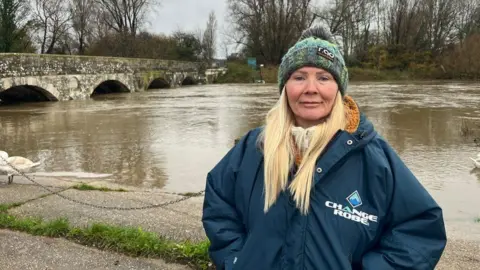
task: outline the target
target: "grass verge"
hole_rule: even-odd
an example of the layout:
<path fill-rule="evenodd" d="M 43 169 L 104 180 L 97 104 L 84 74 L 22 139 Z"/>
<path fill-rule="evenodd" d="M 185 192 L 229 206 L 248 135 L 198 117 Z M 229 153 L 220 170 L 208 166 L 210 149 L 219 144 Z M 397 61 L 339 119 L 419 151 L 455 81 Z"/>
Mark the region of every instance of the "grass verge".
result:
<path fill-rule="evenodd" d="M 113 189 L 105 187 L 97 187 L 82 183 L 82 184 L 76 185 L 71 187 L 74 189 L 75 189 L 83 191 L 89 191 L 94 190 L 98 191 L 111 192 L 126 192 L 128 191 L 122 188 L 117 189 Z"/>
<path fill-rule="evenodd" d="M 199 243 L 183 242 L 174 242 L 154 233 L 144 231 L 140 228 L 112 226 L 107 224 L 97 223 L 84 228 L 73 227 L 69 224 L 68 220 L 63 218 L 50 221 L 44 221 L 40 218 L 19 218 L 8 214 L 8 209 L 15 206 L 15 204 L 0 204 L 0 228 L 25 232 L 34 235 L 53 237 L 62 237 L 80 244 L 91 246 L 101 249 L 122 253 L 131 256 L 139 256 L 153 258 L 160 258 L 168 262 L 174 262 L 188 265 L 195 269 L 208 269 L 210 261 L 208 254 L 209 241 L 204 241 Z"/>
<path fill-rule="evenodd" d="M 348 67 L 349 79 L 351 82 L 362 81 L 405 81 L 444 80 L 455 79 L 462 80 L 462 77 L 453 77 L 437 68 L 437 69 L 425 66 L 414 65 L 405 70 L 385 69 L 380 70 L 366 67 Z M 267 83 L 278 84 L 278 65 L 267 65 L 261 68 L 261 72 L 254 70 L 247 65 L 246 61 L 240 60 L 242 61 L 231 61 L 227 62 L 228 72 L 224 75 L 218 77 L 216 83 L 251 83 L 255 81 L 255 79 L 262 79 Z"/>

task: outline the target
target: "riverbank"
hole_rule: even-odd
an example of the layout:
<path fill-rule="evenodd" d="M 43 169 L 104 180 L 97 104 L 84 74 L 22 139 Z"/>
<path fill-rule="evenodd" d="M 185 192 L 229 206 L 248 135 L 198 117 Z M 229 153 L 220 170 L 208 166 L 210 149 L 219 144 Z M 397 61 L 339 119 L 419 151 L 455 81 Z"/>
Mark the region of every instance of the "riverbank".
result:
<path fill-rule="evenodd" d="M 349 77 L 351 82 L 360 81 L 401 81 L 414 80 L 418 81 L 429 80 L 472 80 L 471 78 L 465 79 L 459 73 L 458 77 L 453 77 L 440 69 L 440 68 L 435 69 L 417 68 L 402 71 L 400 70 L 380 70 L 356 67 L 348 67 Z M 227 63 L 228 71 L 225 75 L 219 77 L 214 83 L 250 83 L 261 80 L 265 81 L 265 83 L 277 83 L 278 66 L 268 66 L 262 67 L 258 70 L 254 70 L 246 64 L 237 62 L 230 62 L 232 63 Z"/>
<path fill-rule="evenodd" d="M 16 242 L 2 240 L 2 252 L 9 256 L 0 256 L 0 269 L 23 269 L 40 266 L 43 268 L 58 269 L 67 263 L 78 267 L 73 269 L 84 269 L 78 265 L 89 265 L 88 268 L 111 269 L 100 265 L 111 264 L 121 265 L 117 269 L 128 269 L 127 265 L 137 264 L 136 269 L 206 269 L 208 265 L 207 250 L 208 246 L 201 223 L 202 196 L 192 197 L 171 205 L 166 203 L 187 197 L 183 195 L 167 193 L 157 190 L 126 187 L 92 179 L 85 183 L 94 187 L 103 187 L 102 191 L 89 188 L 78 189 L 79 179 L 57 179 L 36 177 L 35 181 L 58 194 L 52 194 L 41 187 L 19 177 L 15 179 L 13 185 L 5 185 L 6 179 L 0 176 L 0 202 L 3 206 L 0 215 L 0 227 L 9 231 L 0 231 L 0 238 L 10 239 L 15 238 Z M 468 235 L 463 229 L 463 225 L 447 220 L 447 228 L 449 239 L 444 255 L 436 269 L 477 269 L 480 259 L 480 223 L 470 222 Z M 97 265 L 91 261 L 87 262 L 84 258 L 93 258 L 102 253 L 96 249 L 105 249 L 107 261 L 99 260 Z M 83 201 L 99 207 L 94 207 L 82 204 Z M 122 210 L 122 208 L 138 208 L 134 210 Z M 40 237 L 31 235 L 46 235 L 51 237 Z M 19 246 L 23 247 L 21 252 L 16 252 Z M 55 260 L 47 260 L 43 258 L 58 258 Z M 28 234 L 12 232 L 13 231 L 27 232 Z M 49 248 L 42 248 L 46 242 Z M 29 256 L 30 260 L 24 260 L 25 256 Z"/>

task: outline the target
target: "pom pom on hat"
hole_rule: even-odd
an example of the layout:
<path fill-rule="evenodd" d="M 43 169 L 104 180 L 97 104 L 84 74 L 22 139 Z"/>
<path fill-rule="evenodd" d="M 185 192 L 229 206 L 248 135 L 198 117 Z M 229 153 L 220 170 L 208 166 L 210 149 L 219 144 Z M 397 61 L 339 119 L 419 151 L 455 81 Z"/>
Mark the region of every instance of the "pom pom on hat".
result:
<path fill-rule="evenodd" d="M 316 26 L 318 27 L 312 27 L 305 30 L 302 33 L 298 40 L 298 41 L 302 41 L 302 40 L 310 37 L 314 37 L 327 41 L 331 43 L 334 43 L 333 35 L 331 33 L 327 28 Z"/>

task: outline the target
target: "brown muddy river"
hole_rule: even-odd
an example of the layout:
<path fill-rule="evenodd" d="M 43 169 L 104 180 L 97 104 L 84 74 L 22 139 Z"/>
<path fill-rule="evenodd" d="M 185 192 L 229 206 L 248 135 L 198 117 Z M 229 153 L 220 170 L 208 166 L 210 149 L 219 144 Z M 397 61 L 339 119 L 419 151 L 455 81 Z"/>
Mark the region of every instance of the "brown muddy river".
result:
<path fill-rule="evenodd" d="M 261 125 L 265 114 L 278 98 L 276 85 L 202 85 L 137 93 L 103 95 L 90 100 L 47 103 L 29 103 L 16 105 L 0 106 L 0 150 L 43 162 L 34 175 L 53 177 L 100 178 L 127 185 L 160 189 L 173 192 L 196 192 L 204 188 L 206 174 L 233 144 L 235 138 L 239 137 L 252 128 Z M 477 119 L 480 125 L 480 85 L 472 83 L 435 82 L 431 83 L 384 83 L 351 83 L 348 90 L 375 125 L 376 129 L 388 140 L 444 209 L 446 218 L 467 223 L 480 227 L 480 223 L 474 224 L 474 219 L 480 216 L 480 169 L 475 170 L 469 157 L 474 157 L 480 150 L 471 139 L 467 140 L 459 134 L 462 119 Z"/>

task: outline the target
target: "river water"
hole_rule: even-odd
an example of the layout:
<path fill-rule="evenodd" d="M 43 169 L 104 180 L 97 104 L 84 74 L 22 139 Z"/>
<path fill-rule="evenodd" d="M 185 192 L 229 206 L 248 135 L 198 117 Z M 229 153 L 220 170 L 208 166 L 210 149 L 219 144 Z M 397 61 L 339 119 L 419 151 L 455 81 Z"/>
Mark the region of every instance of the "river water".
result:
<path fill-rule="evenodd" d="M 206 174 L 230 148 L 235 140 L 249 130 L 262 124 L 265 114 L 278 98 L 276 85 L 250 85 L 209 85 L 157 90 L 139 93 L 114 94 L 97 96 L 89 100 L 45 103 L 28 103 L 16 105 L 0 106 L 0 148 L 14 155 L 23 156 L 43 162 L 35 174 L 44 177 L 97 178 L 132 186 L 160 189 L 171 192 L 195 192 L 204 188 Z M 480 121 L 480 85 L 472 83 L 447 82 L 401 83 L 370 83 L 350 83 L 348 91 L 371 120 L 377 129 L 392 145 L 424 185 L 442 206 L 448 219 L 472 223 L 480 214 L 480 170 L 475 170 L 469 158 L 475 156 L 480 150 L 472 141 L 461 136 L 460 132 L 462 120 L 467 119 Z"/>

